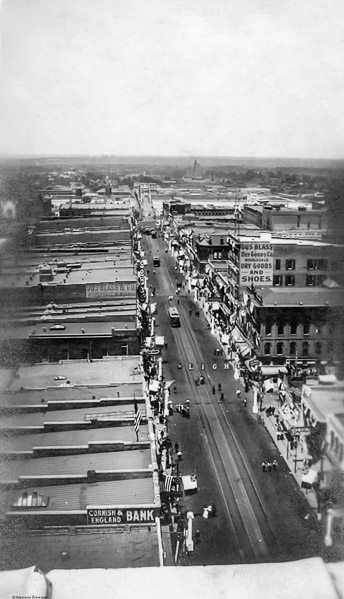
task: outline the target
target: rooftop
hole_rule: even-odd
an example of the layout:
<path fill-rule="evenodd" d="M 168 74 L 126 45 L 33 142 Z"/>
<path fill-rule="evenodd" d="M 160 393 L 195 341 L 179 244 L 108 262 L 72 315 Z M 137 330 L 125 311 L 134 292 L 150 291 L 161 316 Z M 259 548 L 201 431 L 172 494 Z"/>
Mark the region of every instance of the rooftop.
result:
<path fill-rule="evenodd" d="M 317 421 L 325 423 L 327 416 L 342 414 L 344 419 L 344 382 L 338 382 L 337 384 L 331 385 L 323 385 L 316 383 L 308 384 L 302 388 L 302 397 L 312 409 L 312 410 L 317 417 Z"/>
<path fill-rule="evenodd" d="M 56 426 L 58 423 L 85 422 L 92 428 L 92 418 L 106 421 L 120 422 L 123 420 L 134 420 L 134 404 L 130 405 L 118 405 L 111 407 L 107 406 L 87 407 L 72 409 L 64 409 L 48 411 L 42 409 L 42 412 L 26 413 L 20 413 L 8 416 L 2 416 L 0 423 L 0 428 L 17 427 L 39 427 L 44 425 L 54 423 Z M 145 410 L 141 407 L 142 416 L 145 416 Z"/>
<path fill-rule="evenodd" d="M 1 460 L 1 481 L 17 481 L 23 476 L 52 476 L 87 475 L 87 471 L 92 469 L 99 473 L 129 470 L 137 471 L 152 468 L 151 451 L 150 449 L 111 452 L 49 457 L 27 459 L 5 460 Z M 135 438 L 135 434 L 133 430 L 133 438 Z"/>
<path fill-rule="evenodd" d="M 136 442 L 136 437 L 133 426 L 122 426 L 118 427 L 111 427 L 93 428 L 81 430 L 77 430 L 53 432 L 49 432 L 37 434 L 20 435 L 9 437 L 2 436 L 0 443 L 0 453 L 21 452 L 29 452 L 46 447 L 57 448 L 62 447 L 83 446 L 86 450 L 92 442 L 113 443 L 127 443 Z M 141 442 L 149 441 L 148 425 L 141 422 L 140 426 L 139 439 Z"/>
<path fill-rule="evenodd" d="M 74 484 L 43 486 L 39 486 L 39 494 L 49 498 L 49 502 L 47 508 L 41 507 L 30 509 L 30 513 L 58 512 L 85 511 L 88 505 L 111 506 L 116 506 L 120 507 L 129 506 L 133 506 L 154 505 L 154 487 L 152 478 L 137 478 L 116 481 L 104 482 L 98 482 L 90 484 Z M 12 510 L 12 507 L 21 496 L 24 489 L 13 489 L 1 492 L 1 501 L 3 508 L 17 514 L 19 513 L 17 509 Z M 29 495 L 38 490 L 34 488 L 24 488 Z"/>
<path fill-rule="evenodd" d="M 110 360 L 101 360 L 94 362 L 71 361 L 57 364 L 38 364 L 31 366 L 20 366 L 15 373 L 9 369 L 0 368 L 0 390 L 18 391 L 24 389 L 41 391 L 48 388 L 65 388 L 69 386 L 91 387 L 100 385 L 104 386 L 108 385 L 115 386 L 122 383 L 142 383 L 142 377 L 139 366 L 140 362 L 140 356 L 132 356 L 115 356 Z M 56 377 L 66 377 L 61 381 Z M 66 380 L 70 380 L 70 385 L 66 385 Z"/>
<path fill-rule="evenodd" d="M 1 391 L 0 398 L 0 407 L 11 406 L 28 406 L 41 404 L 43 399 L 46 404 L 60 402 L 82 401 L 84 402 L 105 400 L 108 406 L 111 399 L 114 403 L 127 402 L 135 396 L 138 400 L 142 399 L 142 381 L 133 382 L 125 381 L 111 384 L 111 386 L 93 385 L 87 386 L 83 385 L 73 386 L 63 384 L 68 378 L 60 374 L 60 380 L 55 383 L 61 385 L 38 389 L 13 389 L 11 388 Z"/>
<path fill-rule="evenodd" d="M 310 306 L 314 307 L 333 306 L 344 306 L 344 289 L 330 289 L 319 287 L 306 287 L 302 288 L 294 287 L 293 288 L 287 287 L 267 287 L 265 288 L 256 288 L 256 293 L 262 300 L 262 305 L 266 307 L 283 307 Z"/>

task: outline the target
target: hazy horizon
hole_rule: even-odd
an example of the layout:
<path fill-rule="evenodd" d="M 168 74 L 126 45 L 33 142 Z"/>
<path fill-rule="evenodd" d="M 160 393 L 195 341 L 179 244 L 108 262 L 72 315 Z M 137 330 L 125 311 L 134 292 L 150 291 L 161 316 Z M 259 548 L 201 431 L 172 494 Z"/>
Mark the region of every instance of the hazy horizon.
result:
<path fill-rule="evenodd" d="M 56 156 L 95 155 L 241 158 L 246 159 L 342 160 L 344 156 L 344 80 L 341 73 L 344 60 L 344 38 L 342 34 L 344 7 L 342 0 L 329 0 L 325 6 L 322 0 L 286 0 L 282 3 L 268 0 L 190 0 L 75 0 L 1 0 L 1 38 L 2 127 L 0 154 L 8 156 Z"/>

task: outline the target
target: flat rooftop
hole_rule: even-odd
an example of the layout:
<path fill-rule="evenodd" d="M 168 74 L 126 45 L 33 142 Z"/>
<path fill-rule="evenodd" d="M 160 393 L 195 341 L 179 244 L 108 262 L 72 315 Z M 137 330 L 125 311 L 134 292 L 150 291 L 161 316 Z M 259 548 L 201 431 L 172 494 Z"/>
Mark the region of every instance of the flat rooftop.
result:
<path fill-rule="evenodd" d="M 36 449 L 47 447 L 57 448 L 62 447 L 82 446 L 87 448 L 91 442 L 126 443 L 136 442 L 136 435 L 133 426 L 122 426 L 120 427 L 112 427 L 92 428 L 85 430 L 78 430 L 54 432 L 49 433 L 17 435 L 9 437 L 3 436 L 0 441 L 0 453 L 19 452 L 30 452 Z M 149 441 L 149 436 L 148 425 L 141 422 L 139 433 L 139 441 L 144 442 Z"/>
<path fill-rule="evenodd" d="M 42 476 L 55 475 L 59 476 L 78 475 L 80 474 L 86 476 L 88 470 L 92 469 L 99 473 L 105 472 L 131 470 L 135 471 L 152 469 L 151 449 L 141 449 L 139 450 L 96 453 L 76 455 L 60 456 L 26 459 L 6 460 L 2 460 L 0 464 L 1 481 L 18 481 L 21 476 Z"/>
<path fill-rule="evenodd" d="M 135 395 L 138 401 L 143 399 L 142 382 L 119 382 L 105 387 L 101 385 L 86 387 L 88 386 L 62 386 L 63 381 L 60 381 L 61 387 L 52 387 L 40 389 L 30 389 L 32 390 L 16 389 L 2 390 L 0 394 L 0 407 L 15 406 L 28 406 L 41 404 L 43 399 L 48 406 L 50 402 L 97 401 L 101 402 L 101 399 L 107 400 L 107 406 L 112 399 L 114 403 L 122 401 L 125 402 L 130 402 Z"/>
<path fill-rule="evenodd" d="M 123 420 L 134 419 L 134 405 L 126 405 L 87 407 L 72 409 L 46 411 L 25 413 L 21 412 L 17 414 L 9 416 L 2 416 L 0 422 L 0 428 L 13 427 L 27 427 L 42 426 L 48 423 L 57 423 L 89 421 L 92 428 L 91 419 L 99 416 L 98 420 L 112 422 L 110 421 L 120 422 Z M 145 417 L 145 408 L 141 406 L 141 412 L 143 417 Z"/>
<path fill-rule="evenodd" d="M 262 298 L 263 306 L 280 307 L 313 306 L 311 307 L 344 306 L 344 288 L 331 289 L 320 287 L 306 287 L 302 288 L 294 287 L 276 287 L 266 287 L 264 288 L 256 288 L 256 293 Z"/>
<path fill-rule="evenodd" d="M 120 268 L 110 264 L 108 267 L 92 268 L 87 270 L 81 269 L 72 270 L 68 273 L 64 272 L 55 272 L 52 280 L 41 283 L 39 272 L 36 271 L 30 274 L 20 273 L 7 274 L 3 273 L 0 279 L 0 288 L 37 287 L 38 283 L 48 287 L 57 285 L 62 286 L 80 285 L 108 283 L 114 285 L 121 283 L 129 283 L 132 285 L 124 288 L 124 291 L 132 292 L 136 292 L 137 278 L 132 266 L 125 268 Z"/>
<path fill-rule="evenodd" d="M 57 535 L 53 531 L 43 534 L 36 534 L 32 533 L 6 537 L 2 536 L 1 541 L 2 550 L 0 556 L 0 570 L 10 570 L 30 567 L 33 563 L 44 572 L 58 568 L 64 569 L 77 568 L 91 569 L 112 568 L 141 568 L 147 565 L 159 570 L 158 541 L 156 527 L 132 527 L 130 533 L 123 529 L 108 528 L 99 532 L 93 529 L 92 534 L 79 534 L 71 532 L 68 528 L 63 530 Z M 61 557 L 62 553 L 67 551 L 70 558 L 66 561 Z M 64 596 L 69 599 L 71 595 L 67 590 Z M 98 591 L 104 586 L 101 582 Z M 56 588 L 54 583 L 54 597 Z M 92 597 L 95 596 L 92 590 Z"/>
<path fill-rule="evenodd" d="M 42 507 L 30 508 L 30 514 L 44 514 L 44 512 L 63 512 L 68 513 L 74 511 L 86 511 L 87 506 L 133 506 L 154 505 L 155 498 L 153 480 L 152 478 L 138 478 L 115 481 L 99 482 L 88 484 L 71 484 L 61 485 L 41 486 L 37 489 L 33 487 L 25 488 L 25 490 L 29 495 L 36 491 L 40 494 L 50 499 L 47 508 Z M 18 510 L 13 506 L 22 495 L 23 489 L 12 489 L 2 491 L 0 500 L 2 505 L 2 509 L 18 514 Z M 20 513 L 25 513 L 24 508 Z"/>
<path fill-rule="evenodd" d="M 118 333 L 120 331 L 136 331 L 136 322 L 132 321 L 115 321 L 113 320 L 105 322 L 101 321 L 96 322 L 92 322 L 82 319 L 78 322 L 69 323 L 62 319 L 58 319 L 54 322 L 63 323 L 63 325 L 57 325 L 62 328 L 54 329 L 54 324 L 51 320 L 46 324 L 31 326 L 33 325 L 22 325 L 0 327 L 0 335 L 2 339 L 6 338 L 13 339 L 32 339 L 37 338 L 41 339 L 76 338 L 97 338 L 101 337 L 105 338 L 109 338 L 113 337 L 113 330 Z M 115 312 L 113 315 L 115 319 Z"/>
<path fill-rule="evenodd" d="M 332 385 L 308 384 L 306 385 L 311 389 L 310 396 L 304 399 L 304 394 L 302 394 L 302 398 L 306 401 L 316 415 L 319 422 L 325 423 L 327 419 L 327 416 L 342 414 L 344 418 L 344 383 L 340 384 Z"/>
<path fill-rule="evenodd" d="M 116 385 L 123 383 L 142 383 L 143 379 L 140 369 L 140 356 L 132 356 L 115 356 L 110 360 L 100 360 L 96 362 L 85 362 L 73 361 L 56 364 L 38 364 L 31 366 L 21 366 L 14 372 L 5 368 L 0 369 L 0 391 L 5 390 L 18 391 L 22 389 L 43 390 L 49 387 L 55 388 L 71 386 L 75 385 L 84 387 L 89 387 L 97 385 L 105 386 Z M 57 379 L 59 376 L 66 377 L 66 380 L 62 380 Z M 68 379 L 71 385 L 65 384 Z"/>

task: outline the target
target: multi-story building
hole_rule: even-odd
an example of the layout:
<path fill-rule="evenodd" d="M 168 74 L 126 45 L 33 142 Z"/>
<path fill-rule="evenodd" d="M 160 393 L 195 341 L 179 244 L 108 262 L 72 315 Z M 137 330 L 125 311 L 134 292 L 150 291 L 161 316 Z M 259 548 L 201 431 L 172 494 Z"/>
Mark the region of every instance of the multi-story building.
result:
<path fill-rule="evenodd" d="M 270 231 L 279 234 L 288 231 L 289 236 L 302 237 L 312 237 L 317 236 L 321 237 L 328 229 L 328 214 L 327 209 L 317 202 L 303 203 L 294 201 L 289 202 L 272 203 L 268 202 L 253 206 L 244 205 L 243 210 L 243 220 L 246 224 L 250 223 L 264 230 Z"/>

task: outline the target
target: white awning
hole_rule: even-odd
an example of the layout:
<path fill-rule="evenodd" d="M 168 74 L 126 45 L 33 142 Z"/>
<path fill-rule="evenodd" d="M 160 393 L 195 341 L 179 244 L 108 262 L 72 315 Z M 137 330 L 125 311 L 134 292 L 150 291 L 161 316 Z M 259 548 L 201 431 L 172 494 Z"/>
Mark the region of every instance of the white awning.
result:
<path fill-rule="evenodd" d="M 160 383 L 156 380 L 151 381 L 151 382 L 149 386 L 149 392 L 155 393 L 158 392 Z"/>
<path fill-rule="evenodd" d="M 163 347 L 165 342 L 164 341 L 164 336 L 156 336 L 155 343 L 156 346 L 159 347 Z"/>

